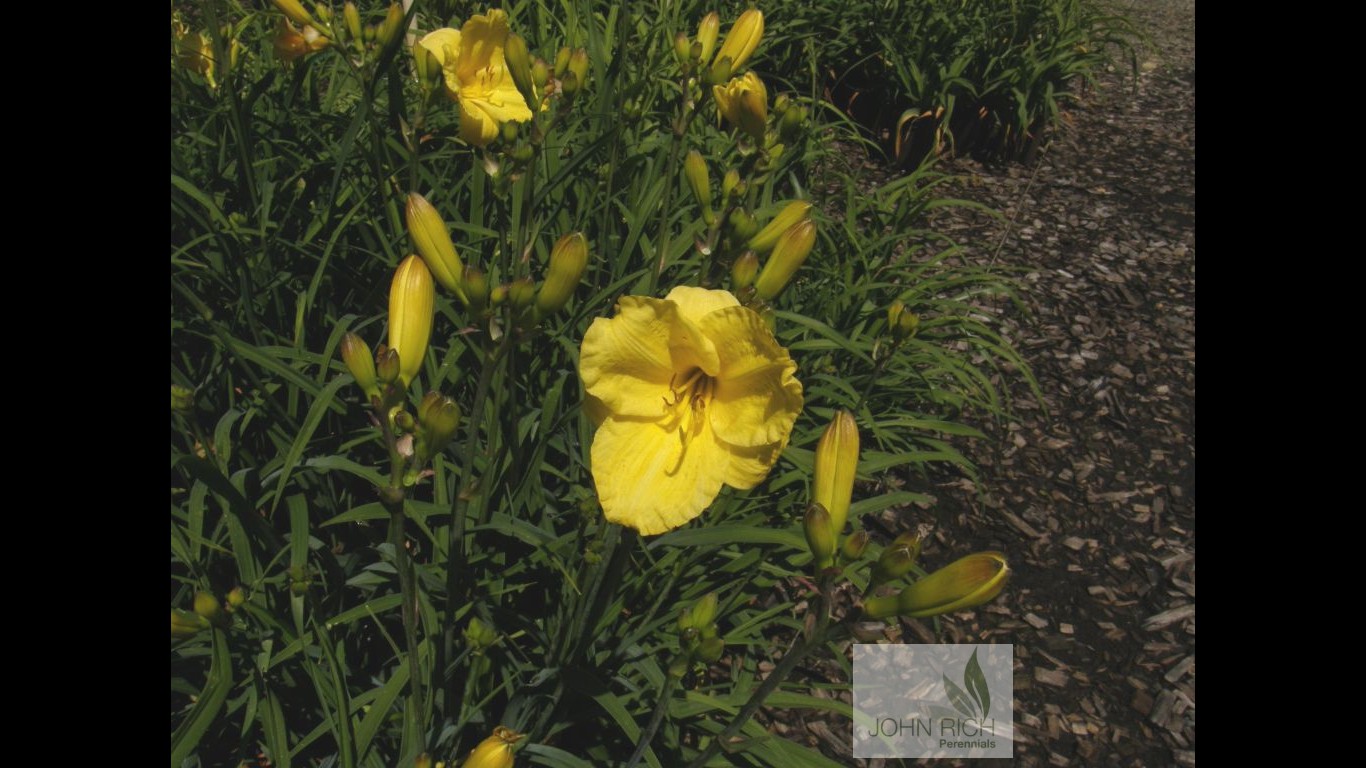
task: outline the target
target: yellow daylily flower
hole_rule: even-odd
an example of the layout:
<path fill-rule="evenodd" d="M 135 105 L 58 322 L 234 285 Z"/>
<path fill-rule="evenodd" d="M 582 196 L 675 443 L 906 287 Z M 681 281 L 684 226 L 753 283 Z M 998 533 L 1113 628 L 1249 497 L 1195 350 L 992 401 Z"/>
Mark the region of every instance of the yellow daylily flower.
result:
<path fill-rule="evenodd" d="M 499 135 L 501 123 L 509 121 L 524 122 L 533 117 L 506 64 L 505 48 L 509 33 L 506 11 L 492 8 L 487 15 L 474 15 L 458 30 L 447 28 L 437 30 L 423 37 L 418 43 L 434 54 L 442 66 L 448 94 L 458 102 L 461 114 L 460 135 L 466 141 L 477 146 L 485 146 Z"/>
<path fill-rule="evenodd" d="M 511 768 L 514 762 L 513 746 L 525 736 L 504 726 L 499 726 L 494 729 L 493 734 L 476 746 L 462 765 L 462 768 Z"/>
<path fill-rule="evenodd" d="M 732 124 L 759 141 L 764 139 L 768 112 L 766 87 L 761 78 L 751 70 L 742 76 L 731 79 L 724 87 L 719 85 L 712 87 L 719 114 Z"/>
<path fill-rule="evenodd" d="M 596 319 L 583 339 L 579 369 L 587 394 L 586 408 L 599 424 L 591 450 L 591 465 L 599 499 L 609 521 L 629 526 L 646 535 L 658 534 L 688 523 L 712 503 L 724 484 L 739 489 L 753 488 L 765 478 L 786 445 L 803 402 L 802 384 L 794 377 L 797 366 L 760 317 L 727 291 L 682 286 L 674 288 L 664 300 L 630 295 L 618 301 L 616 317 Z"/>

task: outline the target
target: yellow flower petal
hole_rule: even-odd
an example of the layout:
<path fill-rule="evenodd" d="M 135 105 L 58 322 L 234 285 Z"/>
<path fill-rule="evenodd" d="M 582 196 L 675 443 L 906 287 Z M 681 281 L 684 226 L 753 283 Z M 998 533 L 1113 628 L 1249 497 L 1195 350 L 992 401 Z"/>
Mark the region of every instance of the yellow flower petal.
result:
<path fill-rule="evenodd" d="M 699 420 L 691 437 L 677 430 L 669 431 L 656 424 L 645 424 L 608 418 L 596 432 L 591 452 L 591 462 L 599 499 L 609 521 L 632 527 L 644 535 L 659 534 L 683 525 L 699 515 L 717 496 L 726 477 L 731 457 L 729 449 L 716 440 L 704 418 Z"/>
<path fill-rule="evenodd" d="M 731 446 L 731 460 L 725 479 L 725 484 L 740 490 L 747 490 L 755 487 L 766 478 L 787 444 L 787 439 L 779 443 L 755 447 L 741 447 Z"/>
<path fill-rule="evenodd" d="M 708 416 L 713 429 L 722 440 L 734 446 L 758 447 L 786 440 L 803 404 L 802 386 L 795 378 L 796 364 L 774 338 L 758 314 L 744 307 L 732 307 L 712 312 L 703 318 L 699 325 L 721 354 L 721 367 Z"/>
<path fill-rule="evenodd" d="M 717 350 L 695 325 L 681 318 L 676 304 L 666 300 L 627 296 L 619 301 L 617 315 L 610 320 L 598 318 L 584 337 L 580 361 L 580 375 L 588 392 L 601 400 L 610 412 L 620 416 L 662 419 L 674 385 L 679 387 L 695 368 L 714 376 L 720 367 Z"/>
<path fill-rule="evenodd" d="M 490 67 L 503 68 L 505 60 L 503 50 L 510 32 L 506 12 L 500 9 L 491 9 L 486 15 L 482 14 L 473 15 L 462 27 L 460 40 L 458 73 L 463 81 L 472 80 L 479 71 Z"/>
<path fill-rule="evenodd" d="M 500 132 L 498 122 L 483 108 L 481 103 L 473 99 L 461 97 L 459 101 L 460 116 L 459 134 L 461 139 L 476 146 L 484 146 L 497 138 Z"/>
<path fill-rule="evenodd" d="M 457 56 L 460 46 L 461 32 L 450 28 L 442 28 L 429 33 L 419 40 L 419 44 L 431 52 L 442 65 L 445 82 L 449 92 L 454 97 L 459 89 L 459 80 L 455 67 Z"/>
<path fill-rule="evenodd" d="M 697 323 L 705 316 L 716 310 L 740 305 L 738 299 L 727 290 L 713 290 L 689 286 L 677 286 L 664 299 L 676 303 L 680 315 L 693 323 Z"/>

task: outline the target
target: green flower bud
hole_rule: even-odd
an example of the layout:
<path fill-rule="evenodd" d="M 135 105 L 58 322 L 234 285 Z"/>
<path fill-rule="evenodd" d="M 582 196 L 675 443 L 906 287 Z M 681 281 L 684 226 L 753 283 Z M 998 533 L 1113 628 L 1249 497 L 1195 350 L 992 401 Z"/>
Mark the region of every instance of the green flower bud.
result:
<path fill-rule="evenodd" d="M 457 432 L 461 416 L 461 411 L 457 403 L 449 397 L 441 397 L 439 403 L 423 420 L 423 425 L 426 435 L 428 458 L 444 449 L 451 441 Z"/>
<path fill-rule="evenodd" d="M 379 383 L 390 384 L 398 380 L 400 371 L 399 360 L 397 351 L 382 345 L 376 352 L 375 360 L 376 376 Z"/>
<path fill-rule="evenodd" d="M 554 69 L 554 73 L 557 78 L 562 78 L 568 69 L 570 58 L 572 54 L 571 49 L 566 46 L 558 50 L 555 60 Z"/>
<path fill-rule="evenodd" d="M 744 195 L 746 190 L 744 185 L 737 170 L 733 169 L 729 169 L 723 179 L 721 191 L 722 191 L 722 204 L 724 205 L 728 203 L 733 199 Z"/>
<path fill-rule="evenodd" d="M 696 656 L 701 660 L 708 663 L 713 663 L 719 660 L 724 652 L 725 646 L 724 640 L 718 637 L 713 637 L 701 640 L 696 651 Z"/>
<path fill-rule="evenodd" d="M 811 206 L 809 202 L 799 200 L 791 202 L 767 225 L 750 239 L 748 243 L 749 247 L 760 253 L 766 253 L 773 249 L 782 235 L 798 223 L 808 219 Z"/>
<path fill-rule="evenodd" d="M 870 538 L 868 531 L 864 529 L 859 529 L 849 536 L 844 542 L 842 548 L 842 553 L 845 558 L 850 561 L 857 561 L 862 555 L 865 550 Z"/>
<path fill-rule="evenodd" d="M 1003 554 L 996 552 L 983 552 L 966 556 L 930 574 L 903 590 L 898 597 L 898 612 L 902 615 L 919 618 L 949 613 L 977 606 L 989 601 L 999 594 L 1008 579 L 1009 569 Z"/>
<path fill-rule="evenodd" d="M 759 269 L 759 262 L 757 254 L 751 250 L 747 250 L 735 260 L 732 266 L 731 277 L 733 291 L 739 291 L 752 286 Z"/>
<path fill-rule="evenodd" d="M 685 159 L 684 170 L 686 179 L 694 195 L 702 209 L 704 222 L 709 226 L 713 225 L 715 221 L 715 214 L 711 207 L 712 198 L 708 168 L 705 160 L 699 152 L 691 150 Z"/>
<path fill-rule="evenodd" d="M 520 35 L 510 34 L 507 39 L 504 50 L 504 54 L 508 69 L 517 88 L 524 98 L 527 104 L 534 107 L 537 101 L 532 71 L 531 57 L 525 41 Z"/>
<path fill-rule="evenodd" d="M 209 622 L 201 616 L 195 613 L 173 608 L 171 612 L 171 639 L 180 639 L 192 636 L 209 627 Z"/>
<path fill-rule="evenodd" d="M 504 284 L 500 284 L 492 289 L 490 296 L 490 302 L 493 307 L 499 307 L 507 300 L 509 291 L 508 285 Z"/>
<path fill-rule="evenodd" d="M 193 390 L 189 388 L 173 384 L 170 387 L 170 406 L 172 411 L 185 413 L 192 410 L 194 403 Z"/>
<path fill-rule="evenodd" d="M 231 590 L 227 596 L 227 601 L 230 608 L 234 609 L 239 608 L 246 603 L 247 597 L 244 589 L 240 585 Z"/>
<path fill-rule="evenodd" d="M 836 533 L 832 526 L 831 518 L 826 509 L 819 503 L 814 503 L 808 506 L 804 518 L 804 528 L 806 539 L 813 555 L 815 565 L 817 569 L 823 569 L 832 565 L 834 552 L 836 547 Z"/>
<path fill-rule="evenodd" d="M 405 386 L 411 382 L 420 369 L 425 356 L 434 318 L 435 287 L 432 274 L 421 258 L 411 254 L 401 263 L 396 271 L 390 290 L 388 336 L 390 349 L 397 351 L 400 366 L 399 377 Z"/>
<path fill-rule="evenodd" d="M 548 63 L 544 59 L 537 57 L 532 64 L 532 81 L 538 92 L 542 92 L 549 81 L 550 71 Z"/>
<path fill-rule="evenodd" d="M 198 591 L 194 597 L 193 606 L 195 614 L 203 618 L 211 624 L 221 627 L 228 625 L 228 618 L 217 598 L 207 591 Z"/>
<path fill-rule="evenodd" d="M 569 70 L 577 79 L 578 88 L 587 88 L 589 81 L 589 72 L 590 62 L 585 48 L 578 48 L 571 56 L 568 65 Z"/>
<path fill-rule="evenodd" d="M 712 625 L 716 617 L 718 605 L 718 599 L 716 593 L 710 592 L 697 600 L 692 609 L 692 626 L 700 631 Z"/>
<path fill-rule="evenodd" d="M 741 208 L 737 208 L 732 210 L 728 220 L 732 231 L 738 240 L 746 240 L 756 232 L 758 228 L 753 216 Z"/>
<path fill-rule="evenodd" d="M 523 277 L 508 283 L 507 296 L 513 307 L 520 309 L 530 306 L 535 299 L 536 289 L 535 282 L 529 277 Z"/>
<path fill-rule="evenodd" d="M 793 105 L 784 112 L 779 124 L 779 137 L 783 142 L 792 143 L 800 137 L 805 127 L 807 119 L 807 111 L 805 107 Z"/>
<path fill-rule="evenodd" d="M 386 47 L 396 39 L 403 26 L 404 12 L 401 3 L 394 2 L 389 7 L 385 18 L 376 29 L 375 38 L 381 47 Z"/>
<path fill-rule="evenodd" d="M 362 39 L 363 33 L 361 19 L 357 8 L 354 3 L 347 1 L 344 6 L 343 12 L 346 28 L 348 32 L 353 40 L 358 40 Z"/>
<path fill-rule="evenodd" d="M 908 532 L 900 535 L 884 549 L 872 567 L 870 574 L 870 586 L 885 584 L 900 578 L 911 572 L 921 547 L 921 542 L 917 535 Z"/>
<path fill-rule="evenodd" d="M 714 11 L 705 15 L 699 24 L 697 35 L 697 40 L 701 45 L 699 61 L 702 66 L 709 64 L 719 35 L 719 14 Z"/>
<path fill-rule="evenodd" d="M 577 92 L 579 88 L 579 81 L 576 75 L 572 72 L 568 72 L 559 78 L 561 90 L 564 95 L 568 97 L 574 96 Z"/>
<path fill-rule="evenodd" d="M 488 305 L 490 288 L 485 273 L 476 267 L 468 265 L 463 272 L 462 289 L 469 302 L 468 309 L 471 315 L 481 315 Z"/>
<path fill-rule="evenodd" d="M 492 646 L 498 641 L 498 634 L 496 630 L 476 617 L 471 617 L 469 623 L 461 633 L 466 642 L 475 653 L 479 653 Z"/>
<path fill-rule="evenodd" d="M 536 296 L 536 306 L 543 316 L 551 315 L 563 308 L 577 287 L 585 270 L 588 256 L 586 239 L 582 233 L 577 232 L 562 236 L 552 250 L 546 277 Z"/>
<path fill-rule="evenodd" d="M 711 86 L 716 87 L 730 79 L 733 70 L 731 60 L 728 58 L 718 58 L 706 72 L 703 78 L 704 84 Z"/>
<path fill-rule="evenodd" d="M 298 0 L 272 0 L 273 4 L 288 18 L 298 24 L 303 25 L 317 25 L 313 18 Z"/>
<path fill-rule="evenodd" d="M 370 350 L 361 337 L 349 331 L 343 338 L 340 344 L 340 350 L 344 362 L 357 384 L 368 397 L 379 396 L 380 392 L 374 358 Z"/>
<path fill-rule="evenodd" d="M 785 232 L 774 246 L 773 252 L 755 284 L 757 295 L 766 301 L 776 298 L 784 289 L 808 256 L 814 245 L 816 237 L 815 224 L 809 220 L 804 220 Z"/>
<path fill-rule="evenodd" d="M 680 65 L 687 66 L 691 61 L 691 41 L 686 33 L 679 31 L 674 38 L 673 47 L 674 53 Z"/>
<path fill-rule="evenodd" d="M 430 270 L 433 277 L 447 290 L 459 297 L 464 303 L 468 304 L 458 282 L 463 270 L 463 265 L 450 236 L 448 227 L 434 207 L 420 194 L 412 191 L 408 196 L 405 212 L 406 222 L 416 250 Z"/>

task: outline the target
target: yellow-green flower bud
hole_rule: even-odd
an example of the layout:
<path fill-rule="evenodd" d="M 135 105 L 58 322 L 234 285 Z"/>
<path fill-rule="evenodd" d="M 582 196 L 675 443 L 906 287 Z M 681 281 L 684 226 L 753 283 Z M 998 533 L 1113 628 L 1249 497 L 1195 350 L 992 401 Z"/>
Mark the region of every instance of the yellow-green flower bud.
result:
<path fill-rule="evenodd" d="M 898 614 L 898 595 L 891 595 L 869 597 L 864 601 L 863 612 L 865 617 L 873 619 L 886 619 Z"/>
<path fill-rule="evenodd" d="M 694 603 L 691 613 L 691 626 L 701 631 L 714 623 L 716 617 L 718 605 L 717 595 L 713 592 L 709 592 Z"/>
<path fill-rule="evenodd" d="M 385 18 L 378 27 L 375 34 L 375 38 L 381 47 L 386 47 L 396 39 L 403 25 L 404 13 L 401 3 L 394 2 L 389 7 Z"/>
<path fill-rule="evenodd" d="M 416 757 L 414 761 L 413 768 L 433 768 L 433 759 L 430 754 L 423 752 Z"/>
<path fill-rule="evenodd" d="M 832 526 L 832 520 L 825 507 L 818 503 L 808 505 L 804 518 L 804 529 L 807 542 L 811 550 L 817 570 L 831 566 L 836 546 L 836 533 Z"/>
<path fill-rule="evenodd" d="M 379 396 L 378 380 L 374 358 L 368 346 L 357 334 L 349 332 L 341 339 L 340 350 L 344 362 L 357 384 L 367 396 Z"/>
<path fill-rule="evenodd" d="M 870 539 L 870 535 L 866 529 L 859 529 L 846 538 L 842 546 L 842 553 L 845 558 L 850 561 L 856 561 L 860 559 Z"/>
<path fill-rule="evenodd" d="M 361 40 L 363 36 L 362 24 L 358 10 L 354 3 L 349 1 L 344 4 L 343 13 L 346 28 L 352 39 L 353 40 Z"/>
<path fill-rule="evenodd" d="M 479 315 L 487 308 L 490 288 L 485 273 L 476 267 L 472 266 L 466 266 L 463 277 L 462 286 L 465 295 L 468 299 L 468 310 L 473 315 Z"/>
<path fill-rule="evenodd" d="M 751 250 L 746 250 L 733 263 L 731 272 L 732 284 L 732 290 L 739 291 L 753 285 L 759 269 L 759 260 L 757 254 Z"/>
<path fill-rule="evenodd" d="M 791 105 L 783 114 L 779 124 L 779 136 L 782 141 L 790 143 L 799 138 L 805 126 L 808 111 L 803 106 Z"/>
<path fill-rule="evenodd" d="M 457 403 L 449 397 L 441 397 L 438 405 L 430 411 L 423 421 L 423 425 L 426 435 L 427 449 L 429 456 L 434 455 L 442 450 L 449 444 L 456 434 L 461 416 L 461 411 Z"/>
<path fill-rule="evenodd" d="M 704 221 L 709 227 L 715 222 L 715 214 L 711 207 L 712 200 L 709 174 L 706 161 L 698 151 L 692 149 L 685 159 L 684 170 L 686 179 L 695 197 L 702 208 Z"/>
<path fill-rule="evenodd" d="M 893 301 L 887 311 L 887 327 L 889 333 L 896 334 L 899 322 L 899 319 L 905 310 L 905 304 L 899 299 Z"/>
<path fill-rule="evenodd" d="M 398 380 L 400 368 L 398 354 L 395 350 L 382 345 L 376 352 L 375 360 L 376 376 L 378 381 L 383 384 L 390 384 Z"/>
<path fill-rule="evenodd" d="M 435 284 L 431 273 L 420 257 L 411 254 L 398 266 L 391 286 L 388 317 L 389 321 L 388 337 L 390 349 L 397 351 L 399 366 L 399 378 L 406 387 L 420 370 L 425 357 L 434 317 Z"/>
<path fill-rule="evenodd" d="M 239 586 L 232 589 L 227 596 L 227 601 L 230 608 L 235 609 L 239 608 L 246 603 L 247 597 L 243 587 Z"/>
<path fill-rule="evenodd" d="M 728 220 L 729 225 L 737 240 L 744 241 L 753 235 L 758 229 L 757 224 L 754 220 L 753 216 L 743 209 L 737 208 L 732 210 Z"/>
<path fill-rule="evenodd" d="M 809 220 L 804 220 L 785 232 L 779 239 L 755 284 L 757 295 L 766 301 L 776 298 L 783 290 L 808 256 L 814 245 L 816 237 L 815 223 Z"/>
<path fill-rule="evenodd" d="M 904 311 L 899 315 L 897 326 L 893 331 L 894 335 L 900 339 L 912 338 L 918 330 L 920 319 L 917 314 L 908 311 Z"/>
<path fill-rule="evenodd" d="M 696 656 L 702 661 L 709 663 L 713 663 L 717 661 L 724 652 L 725 644 L 724 640 L 718 637 L 712 637 L 701 640 L 696 650 Z"/>
<path fill-rule="evenodd" d="M 463 270 L 463 266 L 450 236 L 448 227 L 434 207 L 422 195 L 412 191 L 408 196 L 405 212 L 406 222 L 415 247 L 437 281 L 447 290 L 457 295 L 464 303 L 468 303 L 458 282 Z"/>
<path fill-rule="evenodd" d="M 189 412 L 193 407 L 194 402 L 193 391 L 189 388 L 173 384 L 170 387 L 170 406 L 172 411 L 181 412 Z"/>
<path fill-rule="evenodd" d="M 702 66 L 709 64 L 719 35 L 719 26 L 720 22 L 718 13 L 714 11 L 705 15 L 699 24 L 697 35 L 697 41 L 701 43 L 701 52 L 699 60 Z"/>
<path fill-rule="evenodd" d="M 490 295 L 490 301 L 493 307 L 501 306 L 507 299 L 509 290 L 507 284 L 500 284 L 492 289 Z"/>
<path fill-rule="evenodd" d="M 819 440 L 815 453 L 812 501 L 823 506 L 830 515 L 833 530 L 838 534 L 843 528 L 847 519 L 859 455 L 859 437 L 857 425 L 852 414 L 843 409 L 836 413 Z"/>
<path fill-rule="evenodd" d="M 572 54 L 571 49 L 566 46 L 557 51 L 554 67 L 554 73 L 557 78 L 563 77 L 568 69 L 570 58 Z"/>
<path fill-rule="evenodd" d="M 748 243 L 749 247 L 760 253 L 766 253 L 774 248 L 781 236 L 794 226 L 808 218 L 811 206 L 809 202 L 798 200 L 790 203 L 767 225 L 750 239 Z"/>
<path fill-rule="evenodd" d="M 414 45 L 411 49 L 414 60 L 414 66 L 420 82 L 429 88 L 441 86 L 444 82 L 444 72 L 440 61 L 432 51 L 419 43 Z"/>
<path fill-rule="evenodd" d="M 589 71 L 590 63 L 586 49 L 582 48 L 578 48 L 573 53 L 570 58 L 568 65 L 569 72 L 575 75 L 578 87 L 583 88 L 587 87 L 589 80 Z"/>
<path fill-rule="evenodd" d="M 411 433 L 415 430 L 416 422 L 412 414 L 405 410 L 401 410 L 401 406 L 397 406 L 397 410 L 391 411 L 393 422 L 399 433 Z"/>
<path fill-rule="evenodd" d="M 730 56 L 732 73 L 741 69 L 759 45 L 764 29 L 763 13 L 757 9 L 748 9 L 738 18 L 727 34 L 725 39 L 717 53 L 718 59 Z"/>
<path fill-rule="evenodd" d="M 903 590 L 898 597 L 898 612 L 902 615 L 919 618 L 954 612 L 977 606 L 989 601 L 999 594 L 1007 581 L 1009 570 L 1004 555 L 998 552 L 983 552 L 966 556 L 932 573 Z"/>
<path fill-rule="evenodd" d="M 209 627 L 209 622 L 198 614 L 173 608 L 171 612 L 171 639 L 177 639 L 189 637 Z"/>
<path fill-rule="evenodd" d="M 921 541 L 915 534 L 908 532 L 900 535 L 884 549 L 870 571 L 870 585 L 875 586 L 893 581 L 911 572 L 921 547 Z"/>
<path fill-rule="evenodd" d="M 742 182 L 739 173 L 736 169 L 729 169 L 723 178 L 721 190 L 722 204 L 723 206 L 732 200 L 733 197 L 743 196 L 745 192 L 745 186 Z"/>
<path fill-rule="evenodd" d="M 551 315 L 563 308 L 575 291 L 586 267 L 588 255 L 586 239 L 580 231 L 563 236 L 556 244 L 551 253 L 546 276 L 536 296 L 536 306 L 543 316 Z"/>
<path fill-rule="evenodd" d="M 527 104 L 533 107 L 537 101 L 533 80 L 531 58 L 526 42 L 520 35 L 510 34 L 505 45 L 504 54 L 508 69 L 518 90 L 523 96 Z"/>
<path fill-rule="evenodd" d="M 676 57 L 680 65 L 687 66 L 691 60 L 691 41 L 686 33 L 681 31 L 676 34 L 673 43 L 673 49 Z"/>
<path fill-rule="evenodd" d="M 522 309 L 532 304 L 535 298 L 536 288 L 534 281 L 529 277 L 523 277 L 511 282 L 507 287 L 507 297 L 514 308 Z"/>
<path fill-rule="evenodd" d="M 332 18 L 332 13 L 330 7 L 324 3 L 315 3 L 314 12 L 317 18 L 324 22 L 330 22 Z"/>
<path fill-rule="evenodd" d="M 719 113 L 729 122 L 743 131 L 757 141 L 762 141 L 766 131 L 768 109 L 766 87 L 762 79 L 751 70 L 743 76 L 731 79 L 725 86 L 717 85 L 713 87 L 713 93 Z"/>
<path fill-rule="evenodd" d="M 425 424 L 434 410 L 439 407 L 443 399 L 443 397 L 440 392 L 433 390 L 427 392 L 420 401 L 416 411 L 418 420 Z"/>
<path fill-rule="evenodd" d="M 703 80 L 706 85 L 714 86 L 719 86 L 729 80 L 733 71 L 730 57 L 719 58 L 706 70 Z"/>
<path fill-rule="evenodd" d="M 287 17 L 291 20 L 301 25 L 315 25 L 316 23 L 311 15 L 302 5 L 298 0 L 272 0 L 275 6 Z"/>
<path fill-rule="evenodd" d="M 568 97 L 574 96 L 579 89 L 579 81 L 577 76 L 572 72 L 566 72 L 560 79 L 560 87 L 563 94 Z"/>
<path fill-rule="evenodd" d="M 514 762 L 513 751 L 514 745 L 525 737 L 504 726 L 498 726 L 491 735 L 473 749 L 460 768 L 512 768 Z"/>
<path fill-rule="evenodd" d="M 228 618 L 217 598 L 207 591 L 197 591 L 194 597 L 193 603 L 194 613 L 216 626 L 225 626 L 228 622 Z"/>
<path fill-rule="evenodd" d="M 469 623 L 462 633 L 465 640 L 474 653 L 479 653 L 495 644 L 498 638 L 498 634 L 496 630 L 482 621 L 477 617 L 471 617 Z"/>
<path fill-rule="evenodd" d="M 537 57 L 532 64 L 532 81 L 538 91 L 543 91 L 549 81 L 550 73 L 550 69 L 548 64 L 544 59 Z"/>

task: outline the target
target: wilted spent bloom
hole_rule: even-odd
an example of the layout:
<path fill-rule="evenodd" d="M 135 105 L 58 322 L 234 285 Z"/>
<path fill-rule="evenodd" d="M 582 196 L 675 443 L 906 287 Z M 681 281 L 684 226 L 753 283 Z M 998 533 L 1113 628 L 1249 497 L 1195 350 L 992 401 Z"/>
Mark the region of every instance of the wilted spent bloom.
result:
<path fill-rule="evenodd" d="M 817 569 L 823 569 L 833 564 L 833 557 L 836 547 L 836 534 L 831 517 L 821 503 L 812 503 L 807 508 L 804 518 L 804 532 Z"/>
<path fill-rule="evenodd" d="M 719 34 L 719 14 L 713 10 L 704 17 L 699 24 L 697 35 L 697 41 L 701 44 L 701 48 L 699 61 L 701 66 L 709 65 Z"/>
<path fill-rule="evenodd" d="M 718 61 L 728 57 L 731 61 L 731 72 L 739 71 L 749 59 L 759 44 L 764 30 L 764 21 L 762 12 L 757 9 L 749 9 L 739 17 L 731 28 L 716 55 Z"/>
<path fill-rule="evenodd" d="M 399 265 L 391 285 L 389 308 L 389 348 L 397 352 L 399 365 L 399 378 L 405 386 L 412 382 L 424 360 L 434 317 L 435 285 L 431 273 L 420 257 L 411 254 Z"/>
<path fill-rule="evenodd" d="M 283 61 L 292 61 L 325 48 L 331 44 L 331 40 L 325 36 L 312 26 L 304 26 L 301 30 L 297 29 L 285 19 L 281 19 L 273 43 L 276 55 Z"/>
<path fill-rule="evenodd" d="M 725 86 L 717 85 L 712 88 L 719 114 L 733 125 L 739 128 L 757 141 L 762 142 L 765 134 L 768 113 L 767 90 L 761 78 L 751 70 L 743 76 L 731 79 Z"/>
<path fill-rule="evenodd" d="M 355 333 L 347 332 L 340 343 L 340 350 L 344 362 L 357 384 L 368 397 L 378 397 L 380 393 L 374 359 L 371 351 L 362 338 Z"/>
<path fill-rule="evenodd" d="M 463 303 L 468 303 L 459 281 L 463 273 L 463 265 L 450 236 L 448 227 L 435 208 L 418 192 L 410 192 L 405 209 L 406 222 L 415 247 L 438 283 L 461 299 Z"/>
<path fill-rule="evenodd" d="M 914 313 L 907 311 L 904 305 L 900 300 L 895 300 L 888 310 L 888 331 L 896 340 L 902 340 L 914 336 L 920 323 L 920 318 Z"/>
<path fill-rule="evenodd" d="M 580 231 L 562 236 L 552 249 L 546 276 L 536 296 L 536 307 L 543 316 L 548 316 L 562 309 L 574 293 L 586 268 L 588 254 L 586 237 Z"/>
<path fill-rule="evenodd" d="M 494 729 L 493 734 L 475 747 L 462 765 L 462 768 L 511 768 L 514 761 L 512 747 L 525 736 L 503 726 L 499 726 Z"/>
<path fill-rule="evenodd" d="M 837 534 L 842 531 L 848 515 L 859 456 L 859 437 L 857 425 L 852 414 L 845 410 L 840 410 L 834 416 L 819 440 L 815 452 L 812 502 L 824 507 L 829 514 L 833 531 Z"/>
<path fill-rule="evenodd" d="M 766 253 L 774 248 L 780 237 L 791 228 L 809 217 L 811 206 L 807 201 L 798 200 L 791 202 L 768 224 L 749 240 L 748 247 L 760 253 Z"/>
<path fill-rule="evenodd" d="M 808 219 L 802 221 L 785 232 L 779 239 L 755 284 L 757 295 L 766 301 L 776 298 L 784 289 L 808 256 L 814 245 L 816 237 L 815 223 Z"/>

